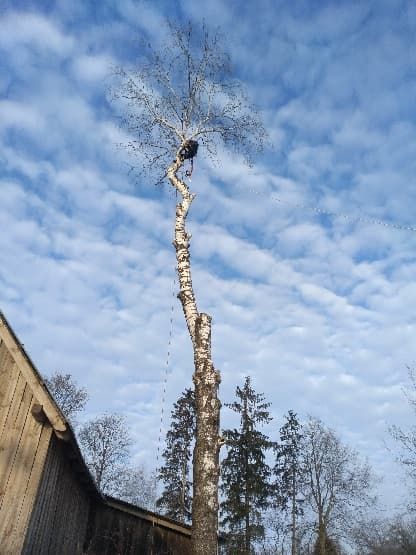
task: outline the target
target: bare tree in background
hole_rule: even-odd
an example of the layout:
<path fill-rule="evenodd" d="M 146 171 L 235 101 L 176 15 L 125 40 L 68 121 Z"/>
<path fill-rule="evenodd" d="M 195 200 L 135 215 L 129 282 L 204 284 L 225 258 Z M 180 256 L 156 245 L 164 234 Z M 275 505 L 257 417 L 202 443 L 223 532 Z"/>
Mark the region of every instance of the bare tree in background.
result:
<path fill-rule="evenodd" d="M 408 474 L 416 485 L 416 425 L 414 424 L 407 429 L 404 429 L 396 425 L 392 425 L 389 430 L 392 437 L 399 445 L 402 449 L 398 456 L 399 462 L 403 464 Z M 404 393 L 409 404 L 416 413 L 416 377 L 415 370 L 411 368 L 408 368 L 411 387 L 404 390 Z M 410 506 L 412 510 L 416 510 L 416 505 L 414 501 L 410 501 Z"/>
<path fill-rule="evenodd" d="M 99 489 L 106 494 L 115 495 L 119 495 L 119 482 L 126 474 L 129 455 L 129 448 L 131 444 L 130 435 L 123 416 L 116 414 L 106 414 L 86 422 L 81 428 L 78 435 L 83 454 Z"/>
<path fill-rule="evenodd" d="M 398 515 L 387 519 L 371 518 L 365 520 L 359 523 L 354 529 L 353 533 L 354 545 L 357 555 L 414 555 L 416 552 L 416 519 Z"/>
<path fill-rule="evenodd" d="M 303 428 L 302 451 L 302 475 L 304 476 L 303 493 L 306 503 L 314 513 L 317 521 L 317 545 L 316 550 L 319 555 L 326 555 L 326 547 L 327 537 L 337 532 L 347 533 L 354 521 L 359 518 L 361 509 L 368 509 L 374 500 L 371 496 L 372 476 L 369 466 L 365 463 L 360 462 L 355 451 L 342 444 L 334 431 L 324 426 L 320 420 L 311 417 Z"/>
<path fill-rule="evenodd" d="M 55 400 L 65 417 L 73 423 L 75 420 L 75 415 L 83 410 L 89 397 L 86 389 L 78 386 L 71 374 L 63 374 L 59 372 L 55 372 L 50 378 L 45 378 L 44 381 Z"/>
<path fill-rule="evenodd" d="M 176 207 L 174 239 L 180 290 L 178 296 L 181 302 L 194 352 L 197 432 L 194 457 L 192 533 L 193 553 L 211 555 L 217 551 L 219 455 L 221 441 L 219 434 L 220 402 L 218 398 L 219 372 L 214 366 L 211 355 L 211 316 L 198 310 L 191 277 L 190 250 L 191 235 L 186 231 L 186 219 L 191 205 L 196 196 L 179 173 L 188 159 L 192 161 L 200 144 L 208 155 L 215 159 L 219 148 L 227 147 L 242 155 L 250 162 L 251 156 L 263 147 L 265 132 L 254 109 L 247 100 L 239 83 L 231 78 L 230 57 L 222 51 L 219 33 L 210 34 L 204 26 L 201 31 L 189 26 L 183 28 L 169 24 L 169 41 L 156 52 L 150 46 L 135 70 L 117 70 L 122 82 L 115 96 L 126 104 L 124 123 L 132 138 L 128 145 L 132 152 L 138 155 L 138 164 L 146 175 L 156 174 L 159 182 L 166 176 L 181 198 Z"/>
<path fill-rule="evenodd" d="M 119 485 L 117 492 L 116 490 L 117 497 L 132 504 L 148 510 L 154 510 L 154 507 L 156 499 L 156 476 L 154 473 L 150 474 L 141 466 L 127 468 L 123 473 L 123 474 L 118 481 Z"/>

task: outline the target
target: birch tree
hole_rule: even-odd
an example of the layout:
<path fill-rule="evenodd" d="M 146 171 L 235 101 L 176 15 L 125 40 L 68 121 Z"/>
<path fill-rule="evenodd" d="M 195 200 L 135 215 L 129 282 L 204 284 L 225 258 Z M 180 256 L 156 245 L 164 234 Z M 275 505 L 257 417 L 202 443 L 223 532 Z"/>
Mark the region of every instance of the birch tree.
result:
<path fill-rule="evenodd" d="M 180 300 L 194 353 L 194 376 L 197 429 L 194 456 L 193 481 L 192 540 L 194 554 L 211 555 L 217 552 L 219 454 L 221 442 L 219 433 L 220 417 L 220 403 L 218 396 L 220 374 L 213 364 L 211 353 L 211 316 L 198 308 L 191 275 L 190 250 L 191 236 L 186 227 L 188 213 L 196 195 L 180 173 L 187 160 L 192 160 L 200 146 L 199 152 L 215 158 L 221 148 L 228 148 L 244 156 L 248 162 L 263 145 L 265 132 L 256 112 L 249 102 L 239 82 L 232 78 L 230 57 L 222 50 L 219 32 L 209 33 L 205 27 L 199 30 L 190 26 L 180 27 L 170 24 L 167 42 L 156 51 L 149 45 L 133 70 L 119 69 L 120 86 L 114 96 L 125 104 L 123 122 L 131 137 L 128 147 L 138 157 L 136 166 L 143 175 L 156 175 L 159 182 L 166 177 L 179 196 L 176 208 L 173 245 L 176 253 Z"/>

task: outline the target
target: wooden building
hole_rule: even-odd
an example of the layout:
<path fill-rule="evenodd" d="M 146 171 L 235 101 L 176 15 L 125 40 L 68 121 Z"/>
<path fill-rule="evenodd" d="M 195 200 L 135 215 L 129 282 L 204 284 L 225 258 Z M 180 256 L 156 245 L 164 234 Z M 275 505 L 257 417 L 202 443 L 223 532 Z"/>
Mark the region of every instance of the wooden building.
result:
<path fill-rule="evenodd" d="M 103 496 L 98 490 L 81 454 L 72 429 L 55 403 L 41 377 L 3 315 L 0 312 L 0 555 L 44 555 L 76 555 L 80 554 L 101 555 L 190 555 L 191 528 L 166 518 L 115 499 Z"/>

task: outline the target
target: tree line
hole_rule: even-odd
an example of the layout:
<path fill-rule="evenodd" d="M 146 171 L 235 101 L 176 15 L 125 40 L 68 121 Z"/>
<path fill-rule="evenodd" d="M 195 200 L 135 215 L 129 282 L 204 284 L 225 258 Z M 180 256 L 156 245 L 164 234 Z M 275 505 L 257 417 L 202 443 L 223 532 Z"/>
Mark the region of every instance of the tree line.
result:
<path fill-rule="evenodd" d="M 302 423 L 292 409 L 285 415 L 276 439 L 271 439 L 261 429 L 271 422 L 270 405 L 263 394 L 255 393 L 250 377 L 246 377 L 242 386 L 237 386 L 234 401 L 226 404 L 239 418 L 239 427 L 223 430 L 222 434 L 225 442 L 225 454 L 221 463 L 220 502 L 221 530 L 226 539 L 226 553 L 247 555 L 255 552 L 268 553 L 315 553 L 322 555 L 341 552 L 340 543 L 351 523 L 356 522 L 355 516 L 372 505 L 372 473 L 367 463 L 360 460 L 356 452 L 343 444 L 334 431 L 312 416 Z M 194 400 L 191 389 L 187 389 L 173 407 L 171 428 L 168 432 L 163 466 L 158 472 L 164 488 L 157 502 L 158 507 L 168 516 L 188 523 L 192 503 L 190 475 L 193 439 L 195 435 Z"/>
<path fill-rule="evenodd" d="M 416 553 L 416 519 L 408 515 L 398 515 L 388 518 L 376 518 L 375 478 L 368 463 L 362 460 L 356 451 L 343 443 L 335 431 L 313 415 L 302 421 L 292 409 L 286 412 L 272 439 L 262 429 L 271 423 L 270 404 L 263 393 L 255 392 L 251 378 L 247 375 L 242 385 L 236 387 L 234 400 L 224 405 L 238 416 L 237 427 L 221 430 L 225 448 L 220 467 L 220 533 L 225 541 L 222 552 L 228 554 L 341 555 L 346 544 L 353 548 L 357 555 L 408 555 Z M 143 467 L 132 465 L 130 454 L 131 438 L 124 417 L 114 413 L 101 415 L 80 425 L 76 416 L 83 410 L 88 399 L 87 391 L 77 385 L 70 374 L 55 373 L 46 383 L 62 411 L 75 429 L 85 460 L 100 490 L 104 493 L 150 510 L 156 510 L 177 521 L 191 524 L 193 494 L 192 473 L 193 453 L 196 431 L 195 391 L 187 387 L 174 404 L 162 456 L 163 464 L 151 475 Z M 414 428 L 409 433 L 392 426 L 391 434 L 406 448 L 416 435 Z M 401 457 L 414 476 L 416 460 L 414 449 Z M 409 393 L 408 398 L 414 407 L 414 400 Z M 156 482 L 161 485 L 158 496 Z M 416 388 L 412 375 L 414 392 Z"/>
<path fill-rule="evenodd" d="M 242 385 L 236 387 L 235 401 L 224 404 L 238 416 L 239 426 L 221 431 L 225 444 L 220 475 L 220 530 L 226 542 L 222 553 L 248 555 L 254 553 L 304 555 L 342 555 L 346 545 L 358 555 L 414 555 L 416 551 L 416 521 L 412 502 L 406 514 L 378 518 L 375 490 L 376 478 L 369 465 L 355 450 L 342 442 L 337 433 L 318 418 L 309 415 L 303 423 L 292 409 L 282 416 L 282 423 L 274 438 L 267 437 L 262 428 L 271 423 L 270 405 L 263 394 L 256 393 L 248 375 Z M 164 464 L 159 470 L 158 476 L 164 487 L 157 501 L 157 507 L 168 516 L 189 524 L 192 511 L 192 487 L 191 474 L 193 443 L 195 432 L 195 407 L 192 389 L 186 389 L 174 405 L 172 412 L 171 425 L 166 437 L 166 447 L 163 453 Z M 414 478 L 416 474 L 416 427 L 407 432 L 393 426 L 390 432 L 403 448 L 403 453 L 398 459 L 409 468 L 409 474 Z M 409 392 L 407 396 L 412 406 L 416 408 L 415 396 Z M 416 391 L 415 376 L 411 373 L 414 395 Z"/>

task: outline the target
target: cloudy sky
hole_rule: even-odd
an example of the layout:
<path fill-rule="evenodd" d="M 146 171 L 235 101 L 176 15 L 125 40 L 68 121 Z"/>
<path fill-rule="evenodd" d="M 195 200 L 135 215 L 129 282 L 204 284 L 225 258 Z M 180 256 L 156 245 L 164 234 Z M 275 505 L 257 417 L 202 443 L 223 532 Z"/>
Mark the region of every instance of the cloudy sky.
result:
<path fill-rule="evenodd" d="M 112 66 L 130 66 L 139 56 L 141 39 L 158 45 L 163 38 L 165 17 L 223 27 L 237 78 L 242 81 L 259 107 L 274 146 L 250 169 L 225 150 L 213 166 L 201 148 L 191 183 L 197 195 L 190 214 L 194 283 L 200 309 L 213 315 L 213 359 L 222 373 L 221 399 L 230 402 L 236 386 L 249 374 L 257 391 L 266 393 L 275 419 L 269 430 L 274 436 L 287 409 L 319 417 L 369 460 L 380 477 L 384 475 L 383 498 L 391 508 L 403 500 L 402 474 L 385 444 L 389 424 L 408 425 L 413 417 L 401 393 L 408 380 L 406 366 L 416 362 L 416 257 L 416 146 L 415 123 L 416 73 L 416 10 L 412 2 L 365 1 L 291 2 L 190 1 L 3 1 L 0 10 L 0 225 L 0 307 L 41 372 L 47 375 L 56 370 L 70 373 L 91 392 L 86 418 L 110 410 L 126 414 L 135 438 L 134 458 L 151 469 L 155 466 L 164 376 L 167 370 L 166 414 L 181 391 L 192 384 L 192 353 L 176 293 L 174 252 L 171 244 L 175 199 L 168 185 L 157 188 L 128 174 L 129 154 L 117 145 L 128 140 L 109 98 Z M 224 426 L 232 422 L 227 408 L 222 417 Z"/>

